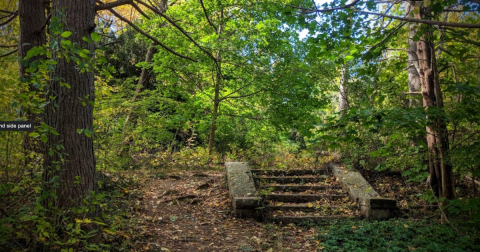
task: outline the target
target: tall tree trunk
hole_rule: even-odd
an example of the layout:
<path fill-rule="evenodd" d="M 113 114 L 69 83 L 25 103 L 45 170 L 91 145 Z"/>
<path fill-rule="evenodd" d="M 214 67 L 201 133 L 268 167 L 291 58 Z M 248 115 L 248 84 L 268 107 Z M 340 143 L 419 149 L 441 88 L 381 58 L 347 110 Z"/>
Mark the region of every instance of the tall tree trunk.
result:
<path fill-rule="evenodd" d="M 436 59 L 434 49 L 432 27 L 428 27 L 428 31 L 424 29 L 423 34 L 417 44 L 417 52 L 420 72 L 419 70 L 422 91 L 423 103 L 426 110 L 436 109 L 435 115 L 431 118 L 427 118 L 429 122 L 426 128 L 427 134 L 427 141 L 429 153 L 429 169 L 431 178 L 430 183 L 436 195 L 449 199 L 453 199 L 455 195 L 452 166 L 449 161 L 447 153 L 449 148 L 448 135 L 445 119 L 442 114 L 443 110 L 443 99 L 438 76 Z M 429 8 L 422 7 L 416 17 L 422 19 L 429 16 L 430 12 Z"/>
<path fill-rule="evenodd" d="M 339 113 L 340 111 L 339 119 L 345 114 L 345 110 L 346 110 L 348 106 L 348 102 L 347 98 L 348 96 L 348 92 L 346 86 L 348 82 L 349 76 L 348 63 L 346 63 L 342 66 L 341 73 L 341 78 L 339 88 Z"/>
<path fill-rule="evenodd" d="M 23 63 L 30 63 L 37 60 L 40 60 L 42 56 L 33 57 L 26 62 L 22 63 L 23 59 L 32 47 L 44 45 L 46 42 L 46 33 L 45 28 L 46 24 L 45 5 L 45 0 L 20 0 L 18 12 L 19 14 L 20 27 L 18 51 L 18 55 L 20 59 L 19 64 L 19 74 L 23 83 L 28 77 L 26 74 L 27 65 Z M 23 140 L 23 147 L 25 154 L 25 166 L 27 167 L 30 162 L 30 152 L 41 152 L 37 142 L 26 134 Z M 33 122 L 37 127 L 42 120 L 39 113 L 29 106 L 22 108 L 24 115 L 28 120 Z M 31 91 L 40 91 L 31 85 L 27 88 Z"/>
<path fill-rule="evenodd" d="M 58 61 L 52 76 L 59 79 L 52 78 L 49 89 L 50 95 L 56 97 L 45 108 L 45 122 L 60 134 L 57 136 L 50 134 L 44 149 L 44 163 L 45 171 L 43 175 L 46 182 L 52 181 L 57 176 L 60 186 L 55 188 L 58 206 L 62 208 L 81 205 L 84 198 L 97 188 L 97 181 L 95 173 L 95 159 L 93 145 L 93 132 L 90 137 L 86 134 L 78 134 L 77 129 L 82 129 L 86 132 L 93 131 L 93 104 L 95 96 L 94 89 L 94 72 L 81 72 L 74 61 L 67 62 L 65 57 L 57 58 L 57 54 L 52 56 Z M 64 24 L 65 30 L 73 32 L 69 39 L 73 44 L 88 50 L 92 58 L 94 54 L 94 44 L 86 42 L 81 38 L 85 37 L 89 38 L 95 27 L 95 0 L 53 0 L 53 16 L 65 17 Z M 50 148 L 55 150 L 56 145 L 63 145 L 66 154 L 61 156 L 56 154 L 49 155 Z M 69 84 L 70 88 L 60 85 L 60 81 Z M 62 157 L 66 160 L 62 163 Z"/>
<path fill-rule="evenodd" d="M 145 89 L 144 83 L 145 83 L 147 78 L 149 69 L 146 68 L 148 67 L 144 67 L 141 72 L 141 74 L 137 84 L 136 89 L 129 108 L 127 114 L 123 127 L 124 132 L 131 116 L 133 109 L 134 105 L 133 105 L 136 101 L 137 97 L 141 91 Z M 147 63 L 151 63 L 154 54 L 156 50 L 156 46 L 154 45 L 150 45 L 147 51 L 145 62 Z M 126 143 L 126 141 L 123 142 Z"/>
<path fill-rule="evenodd" d="M 417 51 L 417 43 L 413 39 L 417 32 L 416 25 L 413 23 L 409 23 L 409 37 L 407 43 L 408 43 L 407 54 L 408 80 L 408 86 L 410 95 L 409 98 L 409 107 L 419 107 L 422 105 L 422 101 L 421 96 L 418 95 L 421 89 L 421 85 L 419 71 Z M 415 2 L 405 2 L 405 8 L 412 18 L 415 7 Z"/>
<path fill-rule="evenodd" d="M 222 79 L 221 70 L 221 48 L 219 48 L 216 56 L 216 60 L 219 67 L 218 67 L 216 76 L 215 85 L 212 118 L 212 123 L 210 131 L 209 140 L 208 151 L 209 149 L 209 155 L 211 155 L 213 151 L 217 120 L 218 118 L 218 111 L 220 103 L 220 99 L 219 96 L 221 83 Z M 220 17 L 220 22 L 218 26 L 218 30 L 217 32 L 218 36 L 219 46 L 221 45 L 221 37 L 223 28 L 222 21 L 224 17 L 223 9 L 222 7 Z"/>
<path fill-rule="evenodd" d="M 144 84 L 146 81 L 148 74 L 149 68 L 144 67 L 141 72 L 140 78 L 139 78 L 135 92 L 131 103 L 134 104 L 139 93 L 144 90 L 145 87 Z M 153 56 L 156 52 L 156 46 L 157 45 L 153 44 L 148 48 L 145 61 L 147 63 L 151 63 L 153 58 Z M 160 0 L 159 4 L 158 2 L 158 7 L 161 13 L 165 13 L 168 7 L 167 2 L 168 4 L 168 0 Z M 126 118 L 124 123 L 123 130 L 124 132 L 128 123 L 133 110 L 133 105 L 131 105 L 128 110 Z M 124 145 L 126 142 L 128 141 L 124 141 Z"/>
<path fill-rule="evenodd" d="M 33 47 L 42 45 L 46 43 L 46 33 L 45 28 L 46 24 L 45 7 L 45 0 L 19 0 L 19 5 L 18 9 L 20 25 L 19 42 L 19 48 L 18 55 L 20 59 L 23 59 L 28 51 Z M 19 67 L 20 77 L 24 77 L 26 68 L 20 60 Z M 35 57 L 31 59 L 30 58 L 29 62 L 39 59 L 39 57 Z"/>

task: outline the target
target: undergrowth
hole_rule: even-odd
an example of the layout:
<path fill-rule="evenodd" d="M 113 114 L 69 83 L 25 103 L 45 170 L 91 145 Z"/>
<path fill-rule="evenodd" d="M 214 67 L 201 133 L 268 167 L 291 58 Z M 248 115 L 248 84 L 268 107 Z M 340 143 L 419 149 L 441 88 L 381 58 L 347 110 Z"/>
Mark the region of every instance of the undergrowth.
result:
<path fill-rule="evenodd" d="M 468 224 L 463 222 L 453 226 L 459 230 L 455 230 L 452 226 L 445 224 L 439 224 L 427 221 L 401 220 L 378 221 L 358 220 L 355 221 L 350 220 L 336 222 L 329 226 L 320 228 L 317 238 L 322 244 L 322 251 L 383 251 L 387 252 L 400 251 L 427 251 L 431 252 L 440 251 L 480 251 L 480 224 Z"/>

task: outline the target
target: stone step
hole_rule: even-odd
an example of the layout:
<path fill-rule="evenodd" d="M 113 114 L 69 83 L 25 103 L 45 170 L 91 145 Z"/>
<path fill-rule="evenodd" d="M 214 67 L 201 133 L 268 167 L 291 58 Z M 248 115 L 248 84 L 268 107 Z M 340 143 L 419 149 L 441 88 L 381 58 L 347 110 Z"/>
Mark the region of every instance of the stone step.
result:
<path fill-rule="evenodd" d="M 320 169 L 300 170 L 296 169 L 290 170 L 274 170 L 276 169 L 268 170 L 258 169 L 254 169 L 253 168 L 252 173 L 256 175 L 261 175 L 282 176 L 294 176 L 315 175 L 320 175 L 327 174 L 328 170 L 324 169 Z"/>
<path fill-rule="evenodd" d="M 260 189 L 269 190 L 276 192 L 282 191 L 285 192 L 291 191 L 292 192 L 300 192 L 309 190 L 314 191 L 315 191 L 338 190 L 343 188 L 340 186 L 318 185 L 272 185 L 266 184 L 260 186 Z"/>
<path fill-rule="evenodd" d="M 335 220 L 356 218 L 355 217 L 343 215 L 329 215 L 327 216 L 280 216 L 268 218 L 267 221 L 271 221 L 276 223 L 289 224 L 310 223 L 308 222 L 319 223 L 327 223 Z"/>
<path fill-rule="evenodd" d="M 301 203 L 312 202 L 324 199 L 328 199 L 335 200 L 342 199 L 349 196 L 345 195 L 337 194 L 323 194 L 325 195 L 319 194 L 270 194 L 265 196 L 265 199 L 270 200 L 284 202 Z"/>
<path fill-rule="evenodd" d="M 267 211 L 281 211 L 285 212 L 288 211 L 299 212 L 297 211 L 306 212 L 310 212 L 323 211 L 321 210 L 323 209 L 319 208 L 314 207 L 316 206 L 310 207 L 307 205 L 282 205 L 278 206 L 272 205 L 267 205 L 263 208 Z"/>
<path fill-rule="evenodd" d="M 325 180 L 326 176 L 324 175 L 320 175 L 318 176 L 303 177 L 291 176 L 285 176 L 281 177 L 273 176 L 254 176 L 254 179 L 258 180 L 261 182 L 266 182 L 270 183 L 274 182 L 281 183 L 314 183 L 319 182 Z"/>

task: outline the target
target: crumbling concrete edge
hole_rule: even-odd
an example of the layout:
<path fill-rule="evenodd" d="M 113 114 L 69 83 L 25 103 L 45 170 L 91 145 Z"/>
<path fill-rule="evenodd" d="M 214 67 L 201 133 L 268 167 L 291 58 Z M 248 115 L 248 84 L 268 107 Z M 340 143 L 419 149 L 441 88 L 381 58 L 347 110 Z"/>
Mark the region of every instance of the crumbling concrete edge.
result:
<path fill-rule="evenodd" d="M 261 221 L 263 216 L 260 209 L 261 203 L 261 199 L 258 195 L 251 170 L 247 162 L 226 162 L 225 165 L 227 182 L 229 191 L 229 196 L 232 203 L 234 216 L 241 218 L 252 218 Z"/>
<path fill-rule="evenodd" d="M 394 217 L 397 208 L 395 199 L 381 197 L 365 179 L 356 169 L 349 169 L 333 163 L 329 163 L 328 166 L 329 169 L 337 179 L 341 185 L 348 193 L 351 200 L 357 202 L 361 212 L 366 218 L 375 219 L 386 219 Z"/>

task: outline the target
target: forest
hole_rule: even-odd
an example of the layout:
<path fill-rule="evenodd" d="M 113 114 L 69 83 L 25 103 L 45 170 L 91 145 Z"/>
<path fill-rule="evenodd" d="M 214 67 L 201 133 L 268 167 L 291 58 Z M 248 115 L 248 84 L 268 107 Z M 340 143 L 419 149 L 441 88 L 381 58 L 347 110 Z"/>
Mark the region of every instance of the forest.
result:
<path fill-rule="evenodd" d="M 0 0 L 0 251 L 414 251 L 480 251 L 480 0 Z M 276 195 L 275 189 L 295 186 L 274 184 L 258 191 L 263 200 L 257 210 L 303 207 L 319 218 L 336 216 L 328 221 L 317 222 L 307 218 L 298 223 L 283 223 L 276 217 L 287 213 L 286 209 L 263 215 L 264 221 L 235 217 L 225 172 L 227 162 L 246 162 L 256 171 L 272 171 L 286 174 L 292 171 L 318 171 L 336 163 L 347 172 L 358 171 L 379 195 L 396 201 L 395 217 L 375 221 L 359 213 L 361 203 L 349 201 L 337 178 L 324 177 L 311 183 L 301 175 L 298 184 L 309 189 L 328 187 L 344 196 L 337 200 L 317 199 L 304 205 L 265 200 Z M 28 130 L 9 130 L 6 125 L 31 122 L 34 127 Z M 287 211 L 294 217 L 310 216 L 301 211 Z M 267 177 L 254 175 L 258 181 L 266 182 Z"/>

